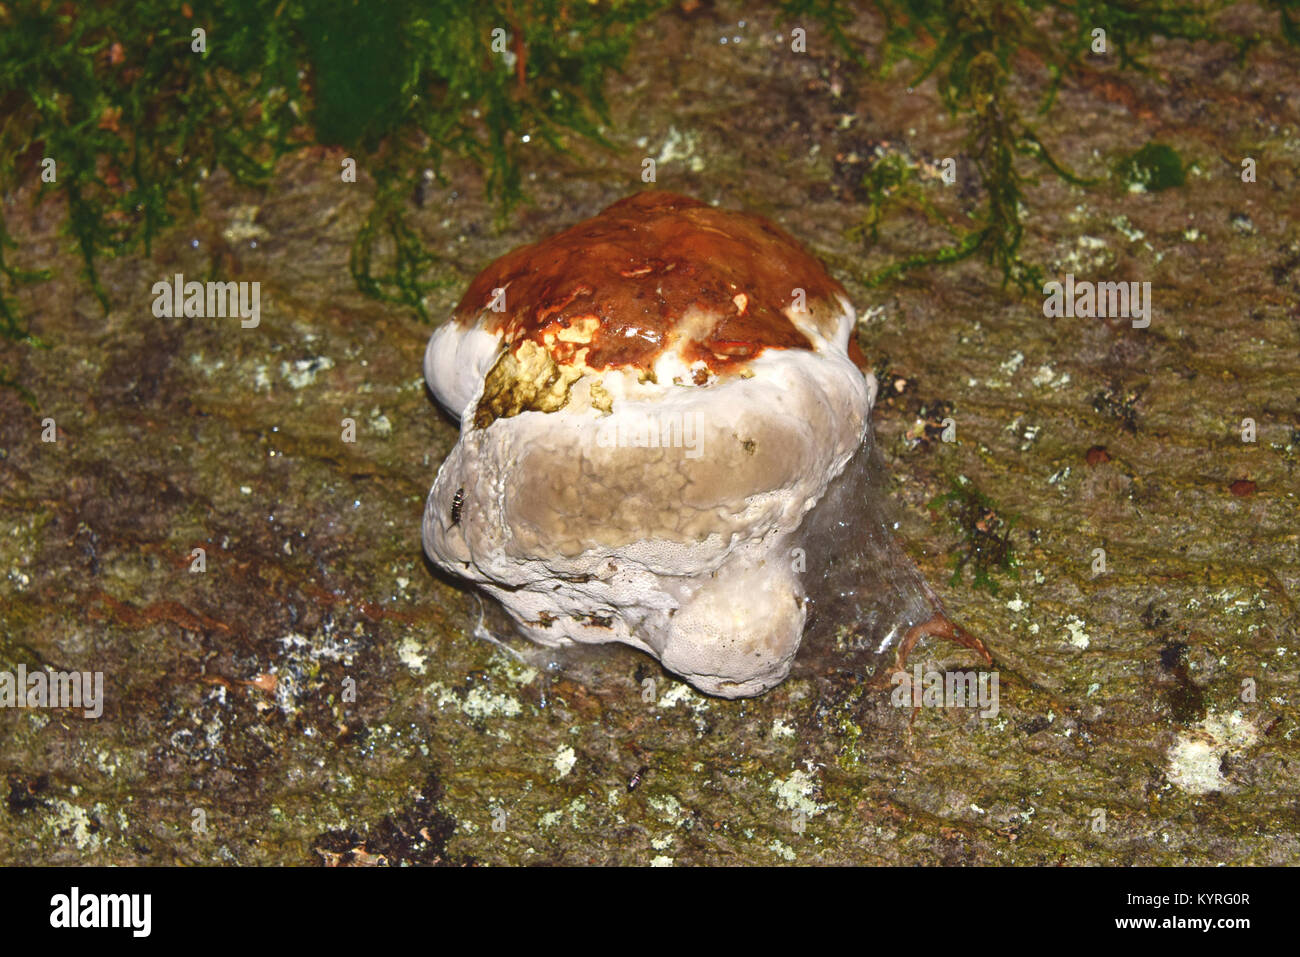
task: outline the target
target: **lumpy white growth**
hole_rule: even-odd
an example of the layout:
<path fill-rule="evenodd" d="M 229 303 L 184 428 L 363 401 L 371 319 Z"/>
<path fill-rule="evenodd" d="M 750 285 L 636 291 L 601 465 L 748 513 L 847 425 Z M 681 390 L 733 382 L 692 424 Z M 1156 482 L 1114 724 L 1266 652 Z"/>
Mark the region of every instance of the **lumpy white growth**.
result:
<path fill-rule="evenodd" d="M 749 377 L 732 376 L 703 387 L 643 382 L 631 373 L 612 371 L 579 380 L 566 407 L 551 413 L 528 411 L 474 428 L 474 406 L 483 386 L 465 371 L 488 367 L 499 343 L 478 329 L 436 333 L 425 361 L 434 394 L 462 417 L 462 437 L 440 469 L 426 506 L 422 532 L 426 550 L 442 567 L 477 583 L 499 601 L 526 636 L 546 647 L 619 641 L 649 653 L 704 692 L 729 698 L 761 693 L 787 677 L 804 636 L 818 638 L 817 666 L 825 671 L 824 651 L 842 671 L 895 645 L 909 632 L 943 607 L 898 543 L 888 521 L 884 468 L 868 423 L 877 388 L 829 341 L 828 351 L 770 350 L 748 363 Z M 605 413 L 591 405 L 591 382 L 599 382 L 613 406 Z M 645 422 L 665 424 L 652 445 Z M 638 444 L 609 440 L 610 435 L 645 439 Z"/>
<path fill-rule="evenodd" d="M 704 387 L 642 381 L 631 372 L 609 371 L 580 381 L 565 408 L 549 413 L 529 411 L 473 427 L 474 402 L 499 343 L 481 329 L 444 326 L 431 339 L 424 366 L 435 396 L 463 419 L 461 439 L 440 469 L 426 508 L 423 529 L 426 550 L 442 567 L 478 583 L 501 603 L 526 635 L 542 645 L 620 641 L 650 653 L 704 692 L 730 697 L 760 693 L 787 676 L 808 620 L 808 580 L 804 521 L 867 439 L 876 382 L 858 371 L 842 351 L 853 316 L 847 309 L 835 342 L 824 342 L 827 351 L 769 349 L 746 365 L 747 376 L 731 375 Z M 613 405 L 606 413 L 591 404 L 591 383 L 598 381 Z"/>
<path fill-rule="evenodd" d="M 759 694 L 789 675 L 802 640 L 833 644 L 839 669 L 898 644 L 901 657 L 923 634 L 951 638 L 988 655 L 980 642 L 954 626 L 896 541 L 885 512 L 884 469 L 869 427 L 877 383 L 849 357 L 856 314 L 841 286 L 777 227 L 746 215 L 720 212 L 683 197 L 648 192 L 613 205 L 601 216 L 501 258 L 472 283 L 454 319 L 435 332 L 425 353 L 424 372 L 435 398 L 461 421 L 460 439 L 440 468 L 422 518 L 425 550 L 441 568 L 477 584 L 499 602 L 525 636 L 548 648 L 616 641 L 647 652 L 702 692 L 728 697 Z M 511 312 L 493 313 L 497 287 L 509 286 Z"/>

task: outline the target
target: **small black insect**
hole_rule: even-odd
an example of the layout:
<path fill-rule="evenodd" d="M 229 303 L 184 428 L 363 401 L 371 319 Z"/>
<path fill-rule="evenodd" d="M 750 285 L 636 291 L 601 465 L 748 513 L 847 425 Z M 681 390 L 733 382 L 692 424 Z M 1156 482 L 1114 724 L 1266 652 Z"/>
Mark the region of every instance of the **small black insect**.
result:
<path fill-rule="evenodd" d="M 464 497 L 465 489 L 462 487 L 456 491 L 451 504 L 451 510 L 450 514 L 452 527 L 457 525 L 460 520 Z"/>
<path fill-rule="evenodd" d="M 640 784 L 645 773 L 650 770 L 648 766 L 641 766 L 635 773 L 629 781 L 627 785 L 627 789 L 629 793 L 635 790 Z"/>

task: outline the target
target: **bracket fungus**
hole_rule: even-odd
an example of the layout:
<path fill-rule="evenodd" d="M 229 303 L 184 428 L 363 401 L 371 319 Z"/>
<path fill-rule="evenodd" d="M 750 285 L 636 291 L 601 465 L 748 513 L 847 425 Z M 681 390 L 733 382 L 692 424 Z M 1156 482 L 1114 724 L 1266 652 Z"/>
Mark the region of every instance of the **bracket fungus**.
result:
<path fill-rule="evenodd" d="M 847 622 L 880 650 L 896 645 L 903 656 L 926 633 L 954 639 L 987 655 L 980 642 L 952 624 L 883 521 L 869 420 L 877 389 L 853 338 L 855 311 L 843 287 L 789 235 L 764 219 L 663 192 L 642 192 L 616 203 L 595 217 L 497 259 L 472 282 L 450 321 L 433 333 L 423 368 L 431 392 L 460 421 L 460 439 L 440 468 L 423 516 L 425 550 L 440 567 L 477 584 L 500 602 L 526 636 L 545 646 L 618 641 L 642 650 L 704 692 L 729 698 L 758 694 L 784 680 L 813 617 L 841 629 Z"/>

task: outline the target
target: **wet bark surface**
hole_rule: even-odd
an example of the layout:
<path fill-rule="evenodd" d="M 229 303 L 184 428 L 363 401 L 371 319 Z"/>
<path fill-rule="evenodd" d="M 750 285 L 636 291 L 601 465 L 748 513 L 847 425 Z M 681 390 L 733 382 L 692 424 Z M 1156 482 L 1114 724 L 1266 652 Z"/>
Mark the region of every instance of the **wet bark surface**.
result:
<path fill-rule="evenodd" d="M 859 175 L 880 150 L 930 164 L 961 155 L 962 129 L 943 111 L 933 86 L 854 73 L 815 29 L 802 56 L 767 23 L 721 8 L 693 19 L 671 14 L 647 29 L 611 93 L 613 149 L 539 155 L 528 180 L 534 202 L 498 226 L 475 169 L 463 168 L 415 215 L 446 271 L 431 312 L 446 317 L 472 277 L 492 259 L 639 190 L 642 159 L 657 157 L 658 186 L 770 217 L 824 259 L 860 308 L 859 339 L 883 386 L 874 419 L 907 549 L 961 624 L 989 644 L 999 679 L 999 709 L 895 706 L 885 678 L 840 668 L 835 647 L 813 649 L 796 676 L 756 700 L 705 699 L 634 651 L 610 648 L 520 662 L 482 634 L 519 646 L 497 614 L 422 558 L 419 531 L 424 498 L 457 431 L 424 391 L 419 365 L 430 327 L 356 292 L 346 262 L 371 186 L 339 182 L 340 153 L 317 149 L 285 160 L 271 189 L 250 192 L 214 174 L 200 211 L 144 257 L 102 263 L 114 308 L 102 314 L 57 229 L 63 210 L 20 188 L 8 209 L 32 259 L 56 262 L 60 276 L 24 300 L 48 349 L 5 350 L 38 409 L 0 391 L 0 666 L 103 671 L 104 711 L 0 710 L 0 862 L 93 863 L 1296 863 L 1299 859 L 1297 460 L 1300 456 L 1300 95 L 1294 54 L 1266 45 L 1241 66 L 1216 45 L 1157 44 L 1144 76 L 1099 59 L 1068 84 L 1040 131 L 1055 154 L 1092 176 L 1152 139 L 1174 146 L 1190 166 L 1186 186 L 1153 193 L 1071 187 L 1045 173 L 1028 191 L 1026 254 L 1054 277 L 1152 282 L 1152 325 L 1044 317 L 1041 295 L 1018 296 L 977 261 L 866 289 L 866 273 L 945 237 L 919 217 L 892 217 L 873 246 L 851 233 L 864 214 Z M 155 318 L 152 285 L 172 276 L 262 282 L 262 320 Z M 950 574 L 982 528 L 1006 520 L 1015 568 L 993 572 L 996 594 Z M 927 639 L 911 657 L 926 670 L 988 670 L 972 652 Z M 954 489 L 979 491 L 995 513 L 963 526 L 929 501 Z M 958 223 L 977 207 L 978 183 L 932 181 L 933 201 Z M 936 413 L 955 422 L 955 442 L 925 428 Z M 1045 78 L 1029 63 L 1018 81 L 1029 96 Z M 1240 160 L 1257 159 L 1258 182 L 1241 182 Z M 880 29 L 866 20 L 853 29 L 873 45 Z M 43 419 L 54 419 L 58 441 L 42 442 Z"/>

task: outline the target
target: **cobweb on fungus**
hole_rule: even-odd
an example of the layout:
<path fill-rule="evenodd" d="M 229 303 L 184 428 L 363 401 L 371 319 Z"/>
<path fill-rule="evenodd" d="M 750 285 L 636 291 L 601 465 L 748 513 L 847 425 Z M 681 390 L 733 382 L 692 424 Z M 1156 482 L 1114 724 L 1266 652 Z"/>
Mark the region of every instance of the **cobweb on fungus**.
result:
<path fill-rule="evenodd" d="M 896 507 L 887 490 L 887 469 L 870 428 L 860 447 L 793 535 L 789 547 L 803 549 L 807 615 L 803 639 L 790 675 L 818 679 L 849 674 L 864 680 L 873 675 L 911 628 L 944 611 L 942 602 L 920 573 L 895 534 Z M 631 657 L 658 675 L 660 667 L 642 653 L 619 645 L 576 644 L 553 649 L 537 645 L 520 635 L 500 604 L 476 591 L 482 602 L 474 634 L 551 677 L 563 676 L 583 684 L 597 683 L 610 669 L 623 670 Z"/>

